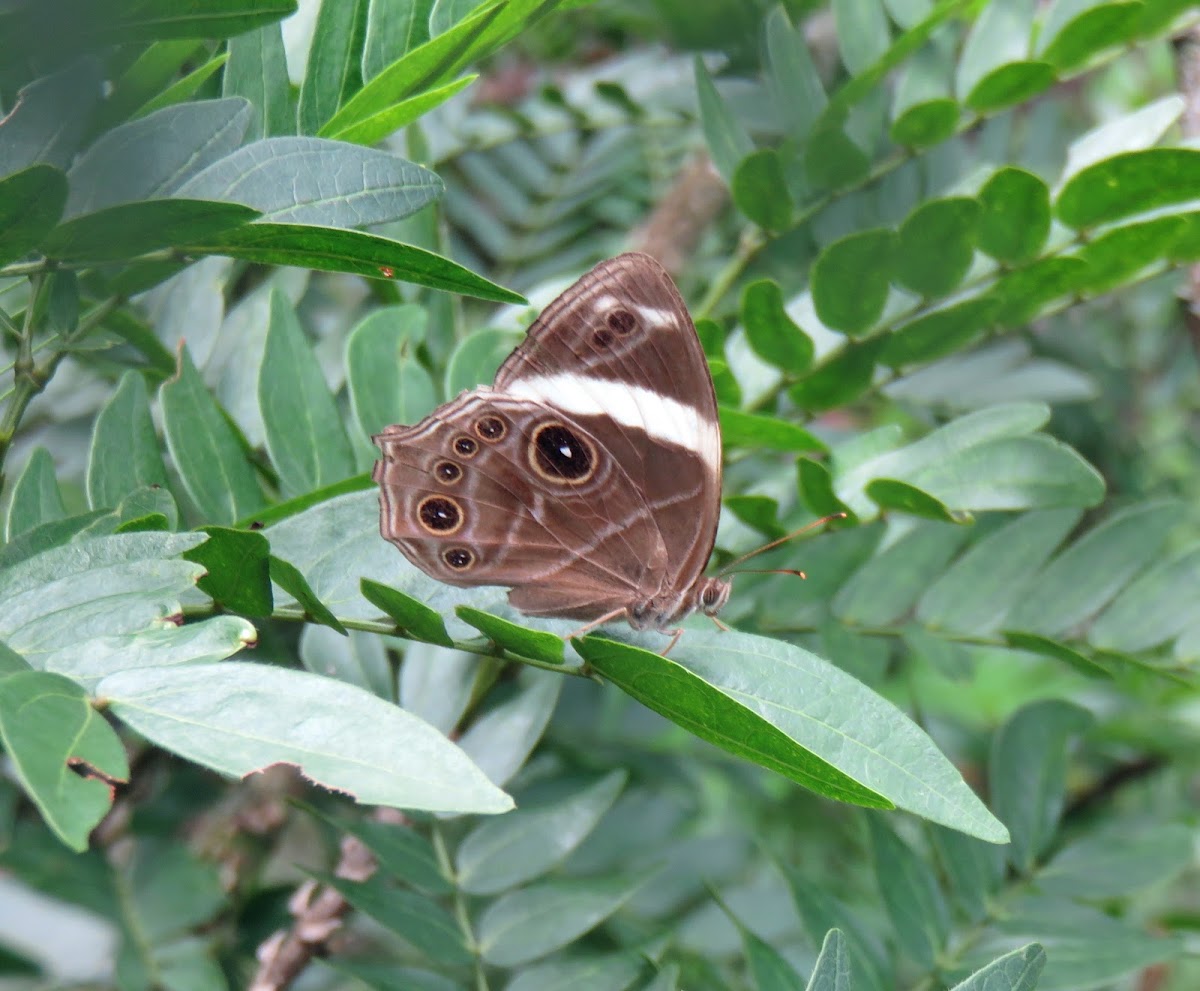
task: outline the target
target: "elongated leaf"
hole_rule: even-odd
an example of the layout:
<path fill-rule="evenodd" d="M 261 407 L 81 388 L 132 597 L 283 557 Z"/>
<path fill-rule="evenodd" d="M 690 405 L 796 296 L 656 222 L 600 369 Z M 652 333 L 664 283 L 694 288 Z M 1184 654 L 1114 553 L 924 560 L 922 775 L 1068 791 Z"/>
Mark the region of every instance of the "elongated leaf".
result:
<path fill-rule="evenodd" d="M 347 340 L 345 360 L 352 409 L 363 435 L 372 436 L 390 424 L 414 424 L 434 408 L 436 401 L 435 388 L 430 374 L 417 360 L 414 352 L 424 338 L 427 317 L 425 309 L 409 304 L 374 310 L 354 328 Z"/>
<path fill-rule="evenodd" d="M 749 413 L 727 407 L 721 406 L 718 411 L 723 440 L 727 447 L 744 447 L 788 451 L 826 451 L 825 443 L 799 425 L 778 418 Z"/>
<path fill-rule="evenodd" d="M 31 82 L 19 91 L 16 103 L 0 124 L 0 176 L 9 176 L 40 162 L 65 171 L 69 167 L 90 125 L 93 112 L 102 95 L 103 74 L 98 59 L 80 58 L 59 71 Z M 0 53 L 15 40 L 18 53 L 21 49 L 20 32 L 0 32 Z"/>
<path fill-rule="evenodd" d="M 231 38 L 227 43 L 228 60 L 222 74 L 223 96 L 240 96 L 248 100 L 252 107 L 252 116 L 245 138 L 252 140 L 291 133 L 295 128 L 282 32 L 278 24 L 269 24 Z"/>
<path fill-rule="evenodd" d="M 773 8 L 768 14 L 763 27 L 766 81 L 779 113 L 784 115 L 789 136 L 795 140 L 801 140 L 807 135 L 827 101 L 824 89 L 808 48 L 803 32 L 794 27 L 784 6 L 780 5 Z"/>
<path fill-rule="evenodd" d="M 369 4 L 362 65 L 363 80 L 368 82 L 392 63 L 429 38 L 429 16 L 434 0 L 370 0 Z"/>
<path fill-rule="evenodd" d="M 949 916 L 934 875 L 926 861 L 921 858 L 875 815 L 868 817 L 876 879 L 880 894 L 901 945 L 909 956 L 926 968 L 930 968 L 945 946 L 950 930 Z"/>
<path fill-rule="evenodd" d="M 166 487 L 167 479 L 150 410 L 145 380 L 139 372 L 130 370 L 125 372 L 116 388 L 96 419 L 90 447 L 86 482 L 89 504 L 94 508 L 115 508 L 126 496 L 139 489 L 152 486 Z"/>
<path fill-rule="evenodd" d="M 312 349 L 286 296 L 276 288 L 271 294 L 270 321 L 258 384 L 258 394 L 266 435 L 267 446 L 285 495 L 293 496 L 337 482 L 355 473 L 354 456 L 338 410 Z"/>
<path fill-rule="evenodd" d="M 833 928 L 826 935 L 809 981 L 805 991 L 851 991 L 851 972 L 844 939 L 840 930 Z"/>
<path fill-rule="evenodd" d="M 619 795 L 627 779 L 626 771 L 613 771 L 592 785 L 551 806 L 535 809 L 526 809 L 482 823 L 466 836 L 456 853 L 456 872 L 459 884 L 467 893 L 484 895 L 498 893 L 542 875 L 560 862 L 586 839 Z"/>
<path fill-rule="evenodd" d="M 263 221 L 348 228 L 387 223 L 414 213 L 442 194 L 443 183 L 436 174 L 390 153 L 316 138 L 298 137 L 268 138 L 239 148 L 192 177 L 177 191 L 179 196 L 239 203 L 260 211 Z"/>
<path fill-rule="evenodd" d="M 7 542 L 42 524 L 62 519 L 68 515 L 58 486 L 53 459 L 45 448 L 39 447 L 34 449 L 14 484 L 6 518 L 5 532 Z"/>
<path fill-rule="evenodd" d="M 989 766 L 989 779 L 993 802 L 998 813 L 1008 827 L 1012 838 L 1008 859 L 1020 870 L 1028 871 L 1053 840 L 1064 799 L 1067 740 L 1087 728 L 1093 720 L 1087 711 L 1061 700 L 1047 700 L 1030 704 L 1017 711 L 994 736 Z"/>
<path fill-rule="evenodd" d="M 230 523 L 248 516 L 262 505 L 263 499 L 253 470 L 231 428 L 194 367 L 186 349 L 181 349 L 176 377 L 163 385 L 160 393 L 164 431 L 170 453 L 189 495 L 207 519 L 215 522 Z"/>
<path fill-rule="evenodd" d="M 491 903 L 479 918 L 477 939 L 483 959 L 497 966 L 514 966 L 534 960 L 566 944 L 593 928 L 620 908 L 647 879 L 617 877 L 543 882 L 506 895 Z"/>
<path fill-rule="evenodd" d="M 756 151 L 741 160 L 734 171 L 731 182 L 731 189 L 735 203 L 745 216 L 767 231 L 784 231 L 790 226 L 794 208 L 780 156 L 774 149 L 765 148 Z"/>
<path fill-rule="evenodd" d="M 734 175 L 740 162 L 754 151 L 754 146 L 743 125 L 721 97 L 703 61 L 697 56 L 694 62 L 694 69 L 700 117 L 710 155 L 714 165 L 727 183 L 732 183 Z"/>
<path fill-rule="evenodd" d="M 60 170 L 44 164 L 37 164 L 0 180 L 0 266 L 19 259 L 37 247 L 56 225 L 62 215 L 67 196 L 66 178 Z M 0 137 L 6 133 L 0 128 Z"/>
<path fill-rule="evenodd" d="M 1193 617 L 1194 591 L 1200 584 L 1200 547 L 1193 545 L 1173 554 L 1140 577 L 1121 593 L 1093 625 L 1089 633 L 1089 641 L 1096 646 L 1117 651 L 1134 651 L 1147 649 L 1172 639 L 1184 630 Z"/>
<path fill-rule="evenodd" d="M 633 986 L 646 969 L 645 958 L 630 952 L 557 956 L 517 971 L 513 979 L 505 985 L 505 991 L 565 991 L 570 988 L 579 991 L 622 991 Z M 643 987 L 643 991 L 678 991 L 677 982 L 663 983 L 658 980 Z M 669 967 L 662 972 L 667 975 L 673 968 Z"/>
<path fill-rule="evenodd" d="M 522 673 L 520 687 L 516 695 L 489 710 L 474 722 L 458 741 L 463 750 L 494 784 L 502 786 L 519 770 L 541 737 L 557 703 L 564 679 L 557 673 L 528 669 Z"/>
<path fill-rule="evenodd" d="M 1200 150 L 1180 148 L 1153 148 L 1115 155 L 1080 171 L 1070 179 L 1059 193 L 1055 206 L 1059 219 L 1075 228 L 1089 227 L 1170 204 L 1186 202 L 1200 196 Z"/>
<path fill-rule="evenodd" d="M 315 783 L 352 794 L 360 803 L 449 812 L 503 812 L 512 807 L 511 799 L 491 784 L 461 750 L 419 719 L 356 687 L 306 673 L 261 665 L 232 662 L 218 665 L 194 665 L 160 670 L 120 672 L 103 679 L 95 691 L 107 699 L 114 715 L 160 746 L 223 774 L 241 777 L 278 762 L 296 764 Z"/>
<path fill-rule="evenodd" d="M 226 255 L 262 264 L 288 265 L 356 274 L 372 278 L 397 279 L 433 288 L 500 302 L 524 303 L 523 297 L 499 286 L 438 255 L 417 247 L 363 232 L 295 224 L 258 223 L 239 227 L 211 237 L 194 239 L 184 248 L 188 253 Z"/>
<path fill-rule="evenodd" d="M 334 0 L 320 4 L 299 99 L 298 124 L 301 134 L 315 134 L 362 85 L 360 64 L 366 25 L 366 0 Z"/>
<path fill-rule="evenodd" d="M 529 628 L 469 607 L 461 606 L 456 611 L 457 615 L 498 646 L 519 656 L 531 658 L 552 664 L 564 664 L 562 640 L 553 634 Z"/>
<path fill-rule="evenodd" d="M 326 128 L 321 134 L 342 141 L 365 145 L 370 145 L 380 141 L 411 123 L 451 98 L 476 80 L 478 74 L 470 74 L 453 81 L 410 97 L 359 121 L 337 128 Z"/>
<path fill-rule="evenodd" d="M 40 671 L 11 673 L 0 679 L 0 737 L 20 781 L 57 837 L 77 852 L 86 851 L 88 834 L 110 808 L 114 782 L 128 779 L 129 769 L 124 749 L 118 736 L 101 715 L 91 708 L 83 690 L 64 677 Z"/>
<path fill-rule="evenodd" d="M 399 591 L 364 578 L 362 582 L 362 594 L 395 621 L 400 629 L 419 639 L 448 646 L 452 644 L 439 614 L 424 604 Z"/>
<path fill-rule="evenodd" d="M 1046 964 L 1046 952 L 1039 943 L 1029 943 L 991 962 L 954 987 L 951 991 L 1033 991 L 1038 985 L 1038 980 Z"/>
<path fill-rule="evenodd" d="M 997 843 L 1007 836 L 945 758 L 905 715 L 853 678 L 807 651 L 781 642 L 745 634 L 709 634 L 690 630 L 674 654 L 686 658 L 687 666 L 657 654 L 593 637 L 574 642 L 577 650 L 602 674 L 639 700 L 698 735 L 738 755 L 775 770 L 827 796 L 875 807 L 897 806 Z M 874 749 L 878 733 L 887 735 L 890 750 L 901 745 L 909 757 L 901 768 Z"/>

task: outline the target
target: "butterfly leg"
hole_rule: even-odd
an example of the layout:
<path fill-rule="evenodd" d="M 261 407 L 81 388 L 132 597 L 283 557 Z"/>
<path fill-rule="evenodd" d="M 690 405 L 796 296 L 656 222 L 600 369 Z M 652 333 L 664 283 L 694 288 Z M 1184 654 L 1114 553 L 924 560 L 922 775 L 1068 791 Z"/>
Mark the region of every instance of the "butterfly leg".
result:
<path fill-rule="evenodd" d="M 590 621 L 576 630 L 566 635 L 563 639 L 570 640 L 585 635 L 594 629 L 610 621 L 621 617 L 625 615 L 628 610 L 624 607 L 620 607 L 609 612 L 594 620 Z"/>
<path fill-rule="evenodd" d="M 732 632 L 732 628 L 719 619 L 716 615 L 709 615 L 709 617 L 722 632 Z"/>
<path fill-rule="evenodd" d="M 673 631 L 670 631 L 671 639 L 665 648 L 660 652 L 660 656 L 665 657 L 676 645 L 684 632 L 682 626 Z M 663 631 L 665 633 L 669 631 Z"/>

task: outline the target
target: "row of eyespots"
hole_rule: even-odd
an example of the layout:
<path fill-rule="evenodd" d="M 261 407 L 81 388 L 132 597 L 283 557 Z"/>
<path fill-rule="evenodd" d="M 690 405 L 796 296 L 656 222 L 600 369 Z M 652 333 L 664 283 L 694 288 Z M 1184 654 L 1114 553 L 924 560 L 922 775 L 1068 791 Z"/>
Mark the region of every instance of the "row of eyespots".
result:
<path fill-rule="evenodd" d="M 638 323 L 636 317 L 627 310 L 618 308 L 609 312 L 606 317 L 607 329 L 603 328 L 596 330 L 593 334 L 593 342 L 597 347 L 604 348 L 611 346 L 614 340 L 614 334 L 619 337 L 625 337 L 637 329 Z"/>

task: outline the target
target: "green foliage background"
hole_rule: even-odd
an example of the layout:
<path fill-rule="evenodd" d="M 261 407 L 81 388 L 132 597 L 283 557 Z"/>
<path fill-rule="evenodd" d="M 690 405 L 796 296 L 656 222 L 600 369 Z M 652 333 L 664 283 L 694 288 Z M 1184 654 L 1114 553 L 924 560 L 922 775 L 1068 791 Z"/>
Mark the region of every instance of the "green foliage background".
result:
<path fill-rule="evenodd" d="M 1200 152 L 1183 136 L 1172 43 L 1198 19 L 1179 0 L 834 0 L 833 5 L 735 0 L 325 0 L 55 0 L 7 5 L 0 15 L 0 482 L 5 527 L 0 569 L 0 975 L 17 987 L 223 988 L 792 989 L 1193 989 L 1200 978 L 1196 856 L 1200 584 L 1197 339 L 1179 269 L 1200 259 Z M 730 559 L 826 513 L 846 518 L 762 557 L 762 568 L 804 568 L 809 576 L 740 575 L 720 633 L 696 620 L 667 659 L 660 638 L 619 629 L 565 643 L 572 626 L 523 618 L 496 589 L 450 590 L 414 570 L 378 534 L 370 435 L 489 379 L 540 306 L 594 262 L 632 246 L 668 253 L 698 326 L 720 400 L 727 475 L 716 560 Z"/>

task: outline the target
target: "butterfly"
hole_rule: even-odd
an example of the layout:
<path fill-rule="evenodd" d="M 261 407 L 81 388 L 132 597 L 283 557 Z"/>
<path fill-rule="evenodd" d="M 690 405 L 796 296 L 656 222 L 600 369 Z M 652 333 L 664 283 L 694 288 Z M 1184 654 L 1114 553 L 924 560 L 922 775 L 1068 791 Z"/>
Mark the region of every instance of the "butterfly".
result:
<path fill-rule="evenodd" d="M 507 585 L 510 603 L 525 614 L 587 621 L 582 631 L 622 617 L 634 628 L 678 634 L 677 622 L 697 610 L 714 617 L 730 595 L 730 582 L 702 575 L 715 543 L 721 493 L 722 447 L 713 382 L 693 323 L 673 279 L 648 254 L 628 253 L 600 263 L 549 305 L 497 372 L 493 385 L 466 391 L 413 426 L 391 425 L 373 438 L 383 454 L 372 475 L 380 487 L 381 534 L 426 574 L 454 586 Z"/>

